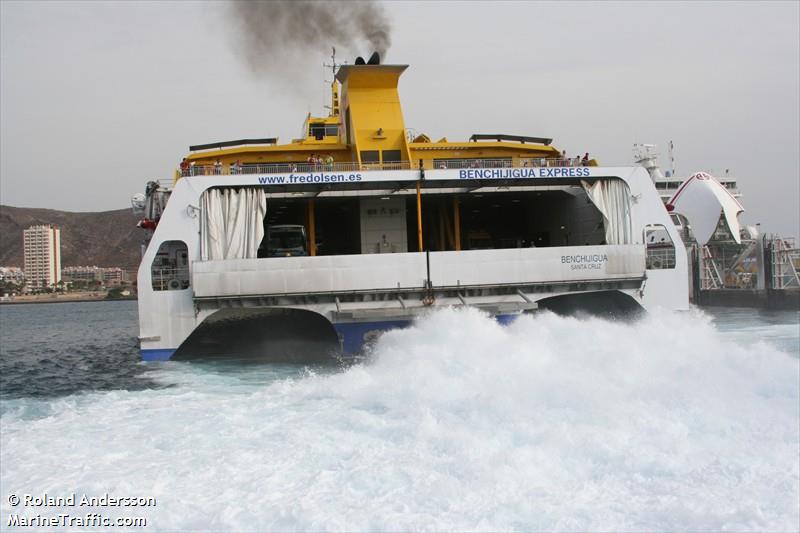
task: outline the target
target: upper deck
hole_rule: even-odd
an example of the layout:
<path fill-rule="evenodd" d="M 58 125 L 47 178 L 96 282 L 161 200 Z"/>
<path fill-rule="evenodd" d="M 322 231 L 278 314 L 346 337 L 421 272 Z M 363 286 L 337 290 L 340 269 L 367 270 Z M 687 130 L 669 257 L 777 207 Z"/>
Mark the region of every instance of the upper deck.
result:
<path fill-rule="evenodd" d="M 180 172 L 180 177 L 221 175 L 226 176 L 246 174 L 275 174 L 317 172 L 335 173 L 381 171 L 449 169 L 491 169 L 514 168 L 572 168 L 597 166 L 595 159 L 584 162 L 579 158 L 541 157 L 526 157 L 517 155 L 500 158 L 449 158 L 421 159 L 415 164 L 408 161 L 389 162 L 385 163 L 321 162 L 316 163 L 300 162 L 256 163 L 240 163 L 234 162 L 227 165 L 219 163 L 192 165 Z"/>
<path fill-rule="evenodd" d="M 174 178 L 202 175 L 275 174 L 298 172 L 357 172 L 379 170 L 546 167 L 577 167 L 597 164 L 585 153 L 570 157 L 554 146 L 551 138 L 502 134 L 474 134 L 464 141 L 452 141 L 444 137 L 434 141 L 429 136 L 406 127 L 398 89 L 399 80 L 407 65 L 345 65 L 340 67 L 331 86 L 331 113 L 325 117 L 306 116 L 301 136 L 281 145 L 276 137 L 205 143 L 191 146 L 190 152 L 181 163 Z"/>

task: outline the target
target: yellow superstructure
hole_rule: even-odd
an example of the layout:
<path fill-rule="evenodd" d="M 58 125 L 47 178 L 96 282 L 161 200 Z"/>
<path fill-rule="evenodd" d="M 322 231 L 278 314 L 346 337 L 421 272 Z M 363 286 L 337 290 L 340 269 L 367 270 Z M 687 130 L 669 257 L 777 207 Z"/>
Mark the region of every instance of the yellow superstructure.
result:
<path fill-rule="evenodd" d="M 399 77 L 408 66 L 378 65 L 355 66 L 345 65 L 340 68 L 337 74 L 337 79 L 343 86 L 342 96 L 344 144 L 350 147 L 352 161 L 364 164 L 398 163 L 402 161 L 413 161 L 406 138 L 405 129 L 398 90 Z"/>
<path fill-rule="evenodd" d="M 397 83 L 408 65 L 344 65 L 339 68 L 332 84 L 330 114 L 326 117 L 307 116 L 303 126 L 304 136 L 286 144 L 278 144 L 276 139 L 244 140 L 193 146 L 183 165 L 185 176 L 188 165 L 210 172 L 227 174 L 229 169 L 255 165 L 289 165 L 307 163 L 312 155 L 322 164 L 349 164 L 359 168 L 443 168 L 451 161 L 502 159 L 515 167 L 523 158 L 561 159 L 562 152 L 550 145 L 550 139 L 504 135 L 474 135 L 469 141 L 453 142 L 444 139 L 434 142 L 423 133 L 410 140 L 405 125 Z"/>

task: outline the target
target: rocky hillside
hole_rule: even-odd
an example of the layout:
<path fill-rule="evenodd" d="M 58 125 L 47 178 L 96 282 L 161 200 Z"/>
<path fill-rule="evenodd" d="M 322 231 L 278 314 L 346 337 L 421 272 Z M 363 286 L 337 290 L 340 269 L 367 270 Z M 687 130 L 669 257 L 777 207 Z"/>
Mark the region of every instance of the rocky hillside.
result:
<path fill-rule="evenodd" d="M 140 245 L 143 234 L 142 230 L 136 227 L 137 217 L 128 209 L 90 213 L 79 213 L 37 208 L 19 208 L 1 205 L 0 210 L 0 266 L 23 266 L 23 230 L 32 225 L 41 224 L 53 224 L 61 228 L 61 246 L 62 266 L 94 265 L 104 267 L 120 267 L 134 269 L 138 266 L 140 258 Z"/>

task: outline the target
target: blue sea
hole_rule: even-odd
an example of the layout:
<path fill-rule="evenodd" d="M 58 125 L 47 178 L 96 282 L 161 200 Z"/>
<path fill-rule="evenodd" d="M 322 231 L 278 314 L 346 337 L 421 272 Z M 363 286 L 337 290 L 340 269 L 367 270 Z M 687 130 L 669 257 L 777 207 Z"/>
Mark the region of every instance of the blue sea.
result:
<path fill-rule="evenodd" d="M 109 519 L 145 518 L 147 526 L 126 528 L 138 531 L 501 531 L 800 531 L 800 315 L 795 311 L 769 312 L 747 309 L 699 310 L 681 314 L 657 313 L 632 323 L 560 317 L 547 313 L 525 316 L 504 327 L 475 309 L 445 309 L 424 317 L 409 328 L 383 334 L 364 361 L 350 366 L 311 367 L 229 362 L 138 362 L 136 302 L 0 305 L 0 530 L 127 530 L 106 525 L 35 527 L 9 524 L 13 516 L 39 520 L 63 514 L 85 519 L 90 512 Z M 148 505 L 72 505 L 62 500 L 70 497 L 151 498 Z M 46 507 L 47 497 L 63 499 Z"/>

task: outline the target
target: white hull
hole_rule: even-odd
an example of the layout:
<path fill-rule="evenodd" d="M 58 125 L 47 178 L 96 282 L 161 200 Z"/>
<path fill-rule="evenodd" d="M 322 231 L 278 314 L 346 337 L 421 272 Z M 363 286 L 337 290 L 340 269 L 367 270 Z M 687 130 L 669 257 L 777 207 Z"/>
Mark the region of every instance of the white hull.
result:
<path fill-rule="evenodd" d="M 597 291 L 619 291 L 644 308 L 688 309 L 687 252 L 646 170 L 640 167 L 605 168 L 587 167 L 581 168 L 542 168 L 475 170 L 426 170 L 423 183 L 464 194 L 499 179 L 514 188 L 545 191 L 590 180 L 613 178 L 625 181 L 630 193 L 630 240 L 627 244 L 566 246 L 425 252 L 376 253 L 306 257 L 276 257 L 256 259 L 203 260 L 200 230 L 202 194 L 211 187 L 249 186 L 262 188 L 276 197 L 302 193 L 306 177 L 310 188 L 326 182 L 325 172 L 313 174 L 205 176 L 186 177 L 178 181 L 146 251 L 138 275 L 141 350 L 144 359 L 167 359 L 205 319 L 219 309 L 234 307 L 303 309 L 319 314 L 335 326 L 346 350 L 351 352 L 372 330 L 355 326 L 366 324 L 397 326 L 436 306 L 473 305 L 499 316 L 511 316 L 537 307 L 536 303 L 552 297 Z M 189 288 L 153 290 L 153 265 L 161 243 L 168 241 L 186 243 Z M 649 252 L 645 242 L 646 226 L 661 226 L 674 243 L 674 264 L 671 268 L 647 269 Z M 395 194 L 411 194 L 421 174 L 417 171 L 369 171 L 360 176 L 363 194 L 385 182 L 408 183 L 402 190 L 394 189 Z M 301 190 L 287 193 L 287 183 Z M 425 187 L 423 198 L 433 191 Z M 347 338 L 350 332 L 361 339 Z"/>

